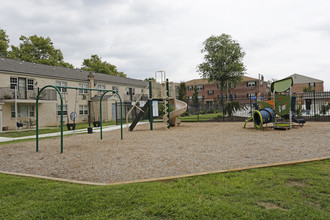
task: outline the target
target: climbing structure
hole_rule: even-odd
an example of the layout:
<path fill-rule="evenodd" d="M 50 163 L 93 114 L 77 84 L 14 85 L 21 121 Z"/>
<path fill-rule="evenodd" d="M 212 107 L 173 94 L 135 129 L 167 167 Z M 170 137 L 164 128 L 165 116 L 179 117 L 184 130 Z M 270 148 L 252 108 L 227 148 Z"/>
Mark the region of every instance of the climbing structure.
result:
<path fill-rule="evenodd" d="M 141 108 L 138 107 L 138 100 L 129 112 L 130 113 L 134 108 L 138 108 L 140 111 L 139 113 L 130 126 L 128 130 L 132 131 L 138 122 L 143 116 L 147 109 L 150 109 L 149 113 L 150 129 L 153 130 L 153 101 L 158 101 L 162 102 L 164 106 L 163 110 L 164 114 L 163 117 L 163 121 L 168 129 L 171 126 L 176 126 L 180 124 L 180 121 L 176 118 L 180 115 L 185 112 L 187 108 L 187 104 L 185 102 L 175 99 L 175 88 L 173 82 L 171 85 L 166 77 L 165 71 L 156 71 L 154 80 L 150 80 L 148 88 L 149 88 L 149 98 L 147 103 Z M 170 102 L 174 104 L 174 111 L 170 112 Z"/>

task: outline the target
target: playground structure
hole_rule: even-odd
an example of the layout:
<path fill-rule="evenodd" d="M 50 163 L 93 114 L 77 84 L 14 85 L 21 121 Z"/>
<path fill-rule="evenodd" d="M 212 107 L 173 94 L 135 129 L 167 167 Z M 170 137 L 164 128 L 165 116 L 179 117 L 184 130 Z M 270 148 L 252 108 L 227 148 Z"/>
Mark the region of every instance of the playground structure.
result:
<path fill-rule="evenodd" d="M 258 110 L 254 110 L 251 117 L 246 120 L 243 127 L 246 127 L 247 122 L 253 121 L 255 129 L 263 130 L 263 125 L 272 122 L 274 129 L 292 129 L 292 124 L 293 122 L 303 125 L 306 121 L 303 119 L 297 119 L 294 113 L 295 111 L 295 105 L 296 97 L 292 96 L 291 89 L 293 84 L 293 80 L 291 77 L 282 80 L 276 81 L 271 84 L 271 90 L 274 99 L 266 102 L 258 102 Z"/>
<path fill-rule="evenodd" d="M 140 101 L 143 94 L 140 96 L 127 114 L 126 118 L 128 123 L 128 116 L 136 107 L 140 111 L 137 116 L 129 127 L 129 131 L 133 131 L 136 125 L 141 119 L 146 111 L 149 110 L 149 114 L 150 130 L 153 130 L 153 126 L 154 108 L 155 107 L 157 113 L 158 109 L 158 102 L 163 102 L 163 107 L 164 105 L 163 112 L 164 113 L 163 120 L 164 124 L 166 125 L 168 129 L 172 126 L 177 126 L 180 124 L 180 120 L 177 117 L 184 113 L 187 109 L 187 103 L 179 100 L 175 99 L 175 88 L 173 83 L 170 83 L 166 77 L 166 73 L 162 70 L 163 71 L 156 71 L 154 80 L 149 80 L 149 85 L 145 88 L 149 90 L 148 101 L 142 106 L 138 106 L 142 103 Z M 170 104 L 173 104 L 174 110 L 170 112 Z M 160 79 L 158 82 L 157 80 L 160 75 Z"/>
<path fill-rule="evenodd" d="M 61 127 L 60 125 L 61 131 L 61 153 L 63 153 L 63 97 L 60 88 L 71 89 L 73 89 L 78 90 L 82 88 L 75 87 L 59 86 L 49 85 L 47 85 L 40 89 L 38 93 L 36 100 L 36 152 L 40 151 L 39 150 L 39 114 L 38 105 L 40 97 L 40 96 L 45 88 L 51 87 L 55 89 L 58 93 L 60 98 L 61 104 Z M 105 95 L 109 92 L 115 93 L 119 98 L 120 102 L 120 107 L 121 127 L 121 139 L 123 139 L 122 112 L 122 100 L 119 94 L 114 90 L 93 89 L 91 88 L 84 88 L 84 90 L 88 90 L 101 91 L 103 92 L 100 99 L 100 120 L 99 124 L 100 130 L 100 137 L 101 141 L 103 139 L 102 130 L 102 100 Z M 71 120 L 74 121 L 76 116 L 76 112 L 72 112 L 71 116 Z M 90 132 L 92 128 L 89 125 L 88 129 L 88 133 L 93 133 L 91 132 Z M 69 127 L 68 128 L 70 131 Z"/>

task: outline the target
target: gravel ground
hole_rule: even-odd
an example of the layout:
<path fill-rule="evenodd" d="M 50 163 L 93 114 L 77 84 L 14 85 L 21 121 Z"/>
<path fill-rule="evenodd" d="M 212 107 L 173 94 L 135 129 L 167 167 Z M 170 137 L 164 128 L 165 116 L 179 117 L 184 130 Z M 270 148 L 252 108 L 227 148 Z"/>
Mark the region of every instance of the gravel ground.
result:
<path fill-rule="evenodd" d="M 180 127 L 175 127 L 168 130 L 163 124 L 154 124 L 154 130 L 150 132 L 148 124 L 137 126 L 133 132 L 124 131 L 124 139 L 120 140 L 120 130 L 104 132 L 102 142 L 99 133 L 70 136 L 64 137 L 64 154 L 60 153 L 60 138 L 41 140 L 39 144 L 39 153 L 35 152 L 35 142 L 28 142 L 5 145 L 0 145 L 0 171 L 12 172 L 45 176 L 91 182 L 110 183 L 188 174 L 259 165 L 318 158 L 330 157 L 330 122 L 307 122 L 304 127 L 295 127 L 291 130 L 285 131 L 273 130 L 269 128 L 262 131 L 257 131 L 253 129 L 242 129 L 243 122 L 222 122 L 218 123 L 181 123 Z"/>

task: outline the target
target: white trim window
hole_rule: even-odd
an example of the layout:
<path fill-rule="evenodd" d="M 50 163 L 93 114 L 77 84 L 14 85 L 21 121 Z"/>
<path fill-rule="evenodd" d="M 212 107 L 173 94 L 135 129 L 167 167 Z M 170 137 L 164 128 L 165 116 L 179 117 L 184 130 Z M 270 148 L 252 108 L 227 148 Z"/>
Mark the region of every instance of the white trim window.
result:
<path fill-rule="evenodd" d="M 135 95 L 135 88 L 126 88 L 126 94 L 128 95 Z M 133 94 L 130 94 L 130 89 L 132 93 Z"/>
<path fill-rule="evenodd" d="M 79 88 L 82 88 L 84 89 L 79 89 L 79 94 L 87 94 L 88 92 L 89 91 L 83 88 L 89 88 L 88 87 L 88 84 L 86 83 L 79 83 Z"/>
<path fill-rule="evenodd" d="M 61 105 L 57 105 L 57 115 L 60 116 L 61 114 Z M 67 105 L 63 105 L 63 115 L 67 115 Z"/>
<path fill-rule="evenodd" d="M 247 87 L 251 88 L 252 89 L 256 86 L 256 82 L 254 81 L 250 81 L 252 82 L 247 82 Z"/>
<path fill-rule="evenodd" d="M 14 77 L 10 77 L 10 89 L 15 89 L 15 87 L 18 87 L 18 78 Z"/>
<path fill-rule="evenodd" d="M 214 95 L 214 90 L 208 90 L 208 94 L 209 96 Z"/>
<path fill-rule="evenodd" d="M 255 93 L 247 93 L 247 98 L 249 98 L 249 99 L 253 97 L 256 97 L 257 94 Z"/>
<path fill-rule="evenodd" d="M 97 89 L 100 89 L 105 90 L 106 88 L 107 87 L 103 84 L 98 84 L 97 87 Z M 102 91 L 98 91 L 98 95 L 102 95 L 104 92 Z"/>
<path fill-rule="evenodd" d="M 35 110 L 34 105 L 17 104 L 17 117 L 20 118 L 34 117 L 35 115 Z M 15 105 L 11 105 L 11 117 L 14 118 L 15 118 Z"/>
<path fill-rule="evenodd" d="M 88 105 L 79 105 L 79 115 L 88 115 Z"/>
<path fill-rule="evenodd" d="M 204 90 L 204 85 L 198 85 L 196 86 L 198 91 L 200 91 Z"/>
<path fill-rule="evenodd" d="M 56 82 L 56 86 L 63 86 L 67 87 L 67 83 L 68 82 L 58 81 Z M 58 88 L 62 93 L 66 93 L 67 92 L 67 88 Z"/>
<path fill-rule="evenodd" d="M 119 91 L 119 87 L 117 86 L 112 86 L 112 90 L 118 92 Z"/>

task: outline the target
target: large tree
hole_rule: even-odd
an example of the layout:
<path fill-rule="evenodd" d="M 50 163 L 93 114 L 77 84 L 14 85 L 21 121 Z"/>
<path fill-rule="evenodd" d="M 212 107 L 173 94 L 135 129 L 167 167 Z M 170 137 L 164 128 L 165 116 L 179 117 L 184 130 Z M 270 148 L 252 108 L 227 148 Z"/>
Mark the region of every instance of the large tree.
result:
<path fill-rule="evenodd" d="M 0 57 L 7 57 L 8 55 L 8 51 L 7 51 L 9 47 L 9 39 L 5 31 L 6 30 L 0 29 Z"/>
<path fill-rule="evenodd" d="M 102 61 L 102 57 L 100 57 L 97 55 L 92 55 L 90 59 L 84 59 L 82 69 L 88 71 L 113 75 L 122 77 L 126 77 L 126 74 L 122 73 L 124 72 L 119 72 L 116 67 L 116 66 L 106 62 L 107 61 Z"/>
<path fill-rule="evenodd" d="M 43 64 L 55 66 L 59 66 L 73 68 L 73 65 L 68 63 L 64 62 L 62 52 L 54 47 L 53 43 L 49 37 L 45 38 L 44 37 L 35 35 L 28 37 L 22 35 L 20 38 L 21 43 L 18 47 L 12 46 L 11 47 L 12 50 L 9 53 L 9 57 L 12 59 L 24 60 L 25 61 Z"/>
<path fill-rule="evenodd" d="M 226 34 L 222 34 L 219 36 L 212 36 L 207 39 L 203 42 L 204 47 L 200 52 L 205 53 L 204 58 L 205 61 L 197 66 L 197 69 L 200 73 L 202 77 L 208 79 L 210 82 L 218 84 L 220 89 L 220 102 L 223 110 L 224 103 L 223 102 L 223 95 L 226 84 L 239 82 L 242 78 L 246 69 L 243 63 L 243 59 L 245 54 L 240 45 L 237 41 L 233 40 L 231 36 Z"/>

